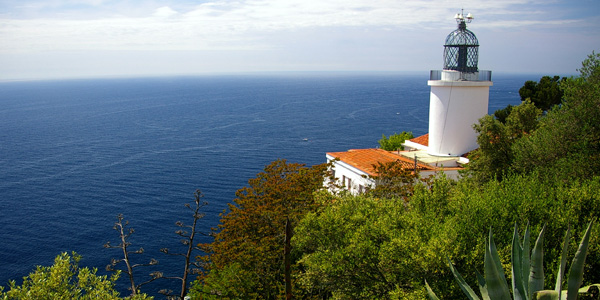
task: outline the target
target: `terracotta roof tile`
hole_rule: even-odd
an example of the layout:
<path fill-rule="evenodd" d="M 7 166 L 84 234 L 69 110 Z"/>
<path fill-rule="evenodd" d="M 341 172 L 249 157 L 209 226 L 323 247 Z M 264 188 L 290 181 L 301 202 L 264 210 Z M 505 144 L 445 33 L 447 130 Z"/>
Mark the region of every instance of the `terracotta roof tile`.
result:
<path fill-rule="evenodd" d="M 428 132 L 427 134 L 418 137 L 412 138 L 414 139 L 409 139 L 409 141 L 425 146 L 428 146 L 429 136 Z"/>
<path fill-rule="evenodd" d="M 379 149 L 352 149 L 345 152 L 329 152 L 327 154 L 340 160 L 372 176 L 376 175 L 374 166 L 379 162 L 383 163 L 387 163 L 396 161 L 400 161 L 405 168 L 414 169 L 414 161 L 410 159 L 397 154 L 397 153 Z M 417 167 L 421 170 L 431 170 L 432 168 L 424 164 L 418 163 Z"/>

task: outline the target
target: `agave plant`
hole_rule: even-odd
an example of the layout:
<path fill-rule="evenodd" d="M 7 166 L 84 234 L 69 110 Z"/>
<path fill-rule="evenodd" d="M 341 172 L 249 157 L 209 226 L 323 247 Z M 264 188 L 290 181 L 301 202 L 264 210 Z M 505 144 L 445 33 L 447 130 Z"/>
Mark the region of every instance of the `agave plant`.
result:
<path fill-rule="evenodd" d="M 462 290 L 469 300 L 532 300 L 536 299 L 543 300 L 576 300 L 580 292 L 585 293 L 591 288 L 597 288 L 598 285 L 588 286 L 580 289 L 583 278 L 583 271 L 592 225 L 591 221 L 584 235 L 570 267 L 566 291 L 562 290 L 562 281 L 565 271 L 567 252 L 570 239 L 570 229 L 566 231 L 561 257 L 561 261 L 554 290 L 544 290 L 543 253 L 543 241 L 545 227 L 541 230 L 530 256 L 529 250 L 530 240 L 529 225 L 525 230 L 522 244 L 516 225 L 513 236 L 512 249 L 512 297 L 509 289 L 494 241 L 491 228 L 489 234 L 489 241 L 486 246 L 484 261 L 484 276 L 476 272 L 479 289 L 481 296 L 480 298 L 467 283 L 449 260 L 450 269 Z M 428 284 L 425 282 L 430 300 L 439 300 Z"/>

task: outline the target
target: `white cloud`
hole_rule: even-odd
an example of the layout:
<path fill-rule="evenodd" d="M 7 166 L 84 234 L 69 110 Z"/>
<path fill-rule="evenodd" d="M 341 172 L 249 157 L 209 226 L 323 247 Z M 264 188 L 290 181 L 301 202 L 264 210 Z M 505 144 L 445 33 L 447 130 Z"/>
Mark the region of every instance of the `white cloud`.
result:
<path fill-rule="evenodd" d="M 379 55 L 377 62 L 392 61 L 411 55 L 418 61 L 416 56 L 431 49 L 414 50 L 412 45 L 431 45 L 432 34 L 441 36 L 432 42 L 436 45 L 456 26 L 452 18 L 460 9 L 453 0 L 413 0 L 409 1 L 387 0 L 231 0 L 208 0 L 199 4 L 195 1 L 179 0 L 108 1 L 104 0 L 23 0 L 22 8 L 0 14 L 0 55 L 31 53 L 41 57 L 53 53 L 79 51 L 110 52 L 135 51 L 175 51 L 210 52 L 215 65 L 221 51 L 225 63 L 232 61 L 231 54 L 252 56 L 254 61 L 264 58 L 264 64 L 310 65 L 329 64 L 349 69 L 357 65 L 359 57 L 362 62 L 361 68 L 367 68 L 372 61 L 367 57 Z M 518 30 L 545 32 L 597 32 L 598 13 L 584 21 L 564 15 L 555 7 L 558 1 L 534 0 L 464 0 L 460 5 L 466 8 L 465 12 L 472 12 L 476 19 L 470 27 L 477 34 L 482 31 L 497 34 Z M 372 68 L 389 68 L 389 64 Z M 301 56 L 302 60 L 289 62 Z M 245 59 L 236 59 L 239 65 Z"/>
<path fill-rule="evenodd" d="M 178 12 L 174 10 L 167 6 L 162 6 L 164 7 L 157 8 L 153 14 L 154 17 L 165 18 L 173 17 L 174 16 L 178 14 Z"/>
<path fill-rule="evenodd" d="M 410 30 L 447 24 L 453 12 L 444 6 L 427 1 L 412 1 L 408 3 L 387 0 L 378 2 L 359 0 L 302 1 L 298 0 L 250 0 L 246 1 L 216 1 L 203 3 L 186 12 L 179 13 L 168 6 L 157 7 L 145 17 L 109 17 L 86 19 L 63 19 L 47 18 L 25 19 L 1 19 L 0 36 L 5 41 L 0 50 L 27 51 L 69 49 L 105 49 L 109 50 L 130 49 L 177 49 L 182 50 L 233 47 L 269 47 L 261 43 L 264 36 L 273 32 L 318 27 L 398 26 Z M 80 0 L 79 2 L 101 6 L 101 0 Z M 254 41 L 256 45 L 249 45 L 247 41 Z"/>

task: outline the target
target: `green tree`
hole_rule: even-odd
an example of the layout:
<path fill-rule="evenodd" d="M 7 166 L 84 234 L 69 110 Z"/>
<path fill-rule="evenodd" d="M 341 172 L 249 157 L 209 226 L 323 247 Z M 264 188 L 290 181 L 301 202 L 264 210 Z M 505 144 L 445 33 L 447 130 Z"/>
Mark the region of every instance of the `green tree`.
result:
<path fill-rule="evenodd" d="M 495 178 L 501 179 L 502 175 L 512 162 L 511 142 L 505 125 L 490 115 L 487 115 L 479 120 L 479 123 L 473 126 L 478 135 L 477 140 L 479 145 L 478 149 L 469 154 L 469 158 L 470 162 L 467 166 L 466 171 L 474 178 L 481 182 L 489 181 Z"/>
<path fill-rule="evenodd" d="M 399 161 L 393 161 L 395 162 L 383 163 L 380 162 L 374 166 L 376 176 L 370 176 L 370 178 L 374 180 L 375 184 L 368 188 L 368 194 L 374 197 L 385 198 L 400 198 L 407 200 L 413 194 L 414 185 L 418 182 L 419 174 L 417 168 L 407 168 L 406 164 Z"/>
<path fill-rule="evenodd" d="M 510 114 L 514 106 L 510 105 L 508 105 L 508 106 L 502 109 L 496 110 L 494 113 L 494 117 L 502 123 L 506 123 L 506 120 L 507 118 Z"/>
<path fill-rule="evenodd" d="M 537 130 L 533 133 L 515 143 L 514 150 L 515 155 L 514 168 L 522 172 L 530 172 L 535 169 L 543 169 L 547 173 L 553 176 L 559 176 L 565 179 L 584 176 L 588 177 L 600 174 L 600 103 L 600 55 L 592 53 L 582 64 L 581 76 L 577 78 L 571 78 L 560 84 L 564 90 L 564 100 L 560 107 L 551 110 L 541 121 Z"/>
<path fill-rule="evenodd" d="M 529 173 L 539 169 L 538 174 L 552 177 L 556 180 L 568 180 L 575 177 L 590 177 L 599 174 L 600 162 L 600 128 L 600 55 L 593 52 L 582 63 L 579 77 L 564 79 L 543 77 L 538 87 L 523 87 L 520 92 L 525 99 L 521 105 L 497 112 L 497 118 L 486 116 L 474 127 L 479 134 L 478 141 L 480 148 L 472 153 L 470 163 L 467 167 L 467 172 L 480 182 L 494 178 L 500 179 L 509 172 Z M 534 101 L 534 95 L 539 98 L 546 98 L 556 93 L 548 91 L 560 88 L 562 101 L 542 116 L 528 104 L 529 99 Z M 539 104 L 541 100 L 537 100 L 536 106 L 546 110 L 550 107 Z M 541 90 L 534 93 L 535 88 Z M 506 120 L 501 122 L 501 117 Z"/>
<path fill-rule="evenodd" d="M 593 82 L 597 83 L 600 82 L 600 72 L 598 71 L 600 66 L 600 53 L 595 53 L 595 51 L 591 51 L 593 52 L 582 62 L 582 66 L 579 70 L 581 78 L 588 82 Z"/>
<path fill-rule="evenodd" d="M 480 292 L 483 298 L 496 300 L 503 299 L 565 299 L 573 300 L 578 299 L 580 295 L 591 296 L 598 300 L 598 283 L 584 288 L 585 292 L 580 289 L 583 278 L 583 270 L 589 244 L 590 232 L 593 221 L 589 225 L 572 262 L 568 276 L 568 281 L 563 282 L 570 238 L 570 233 L 567 229 L 562 255 L 561 266 L 558 272 L 556 284 L 554 289 L 544 289 L 543 248 L 544 228 L 540 233 L 531 252 L 531 236 L 528 226 L 525 230 L 522 243 L 516 224 L 514 232 L 512 247 L 512 274 L 512 296 L 506 281 L 505 271 L 501 263 L 493 237 L 492 231 L 490 228 L 489 239 L 485 250 L 484 267 L 485 265 L 484 276 L 478 275 L 478 283 Z M 476 292 L 466 282 L 450 261 L 449 265 L 458 283 L 468 299 L 480 299 Z M 427 292 L 431 300 L 440 300 L 437 296 L 426 283 Z M 588 294 L 590 287 L 594 287 L 596 291 L 594 296 Z M 562 288 L 565 283 L 568 288 Z"/>
<path fill-rule="evenodd" d="M 236 198 L 227 211 L 221 214 L 221 222 L 212 243 L 203 246 L 210 255 L 203 258 L 211 263 L 207 266 L 208 274 L 203 275 L 200 282 L 196 283 L 194 290 L 195 295 L 206 297 L 212 296 L 235 298 L 243 296 L 248 298 L 273 299 L 285 296 L 284 277 L 284 261 L 285 225 L 288 218 L 293 226 L 305 213 L 315 210 L 319 205 L 315 200 L 314 193 L 323 188 L 323 183 L 329 166 L 325 164 L 308 167 L 302 164 L 288 163 L 284 160 L 277 160 L 269 165 L 253 179 L 249 179 L 249 186 L 237 191 Z"/>
<path fill-rule="evenodd" d="M 531 234 L 540 232 L 542 225 L 546 224 L 545 248 L 550 249 L 544 253 L 544 269 L 548 270 L 546 282 L 555 282 L 564 235 L 564 231 L 570 226 L 574 232 L 583 232 L 589 221 L 599 217 L 600 198 L 594 194 L 600 192 L 600 177 L 589 180 L 572 179 L 571 183 L 566 183 L 544 178 L 535 173 L 528 174 L 510 175 L 501 182 L 491 181 L 482 186 L 476 186 L 465 181 L 458 184 L 451 197 L 449 210 L 456 215 L 448 225 L 453 226 L 447 230 L 456 230 L 456 237 L 453 242 L 458 251 L 449 256 L 457 267 L 463 270 L 470 269 L 471 285 L 476 285 L 474 270 L 483 270 L 483 265 L 476 260 L 482 259 L 485 246 L 485 234 L 474 234 L 489 231 L 491 226 L 499 243 L 499 251 L 503 264 L 510 263 L 510 234 L 515 222 L 529 222 L 532 226 Z M 598 246 L 598 235 L 592 238 L 585 274 L 588 283 L 598 282 L 599 276 L 596 271 L 600 262 Z M 444 285 L 437 285 L 439 289 L 444 289 Z M 596 227 L 594 236 L 600 232 Z"/>
<path fill-rule="evenodd" d="M 330 295 L 335 299 L 384 299 L 396 288 L 394 279 L 399 273 L 398 264 L 389 264 L 382 263 L 380 255 L 387 249 L 393 239 L 400 236 L 396 227 L 400 220 L 392 220 L 391 217 L 404 209 L 403 201 L 378 201 L 373 198 L 362 196 L 353 196 L 346 194 L 319 213 L 311 213 L 307 215 L 297 229 L 293 245 L 305 254 L 300 262 L 306 270 L 301 277 L 302 288 L 317 292 L 317 296 L 324 298 Z"/>
<path fill-rule="evenodd" d="M 439 270 L 437 277 L 442 281 L 445 265 L 431 258 L 438 253 L 446 253 L 442 249 L 451 243 L 450 232 L 441 231 L 447 211 L 449 192 L 452 188 L 451 181 L 442 176 L 435 180 L 432 190 L 423 185 L 417 185 L 410 202 L 405 202 L 402 198 L 380 199 L 364 195 L 354 196 L 347 194 L 341 195 L 320 211 L 308 214 L 297 227 L 293 246 L 303 254 L 300 264 L 306 270 L 299 276 L 304 290 L 315 292 L 321 298 L 348 299 L 421 299 L 425 296 L 421 277 Z"/>
<path fill-rule="evenodd" d="M 403 144 L 405 140 L 414 138 L 412 132 L 407 132 L 403 131 L 402 133 L 398 134 L 399 133 L 395 133 L 387 138 L 384 133 L 381 138 L 378 142 L 382 150 L 383 149 L 389 151 L 403 150 L 405 148 L 401 145 Z"/>
<path fill-rule="evenodd" d="M 538 127 L 540 118 L 542 114 L 542 111 L 529 101 L 526 101 L 510 110 L 511 112 L 506 119 L 506 125 L 508 133 L 510 139 L 515 140 L 528 135 L 535 131 Z"/>
<path fill-rule="evenodd" d="M 510 109 L 510 113 L 506 118 L 504 123 L 489 115 L 484 116 L 479 122 L 473 126 L 478 135 L 477 141 L 480 147 L 470 155 L 471 162 L 467 165 L 467 172 L 481 182 L 487 181 L 495 178 L 501 180 L 505 173 L 510 170 L 514 159 L 514 155 L 512 147 L 515 142 L 524 136 L 529 135 L 537 129 L 539 119 L 542 113 L 541 110 L 534 106 L 532 102 L 527 100 L 520 104 Z"/>
<path fill-rule="evenodd" d="M 562 80 L 559 76 L 549 77 L 551 76 L 544 76 L 540 79 L 539 83 L 534 81 L 526 81 L 523 87 L 518 90 L 522 101 L 530 100 L 534 105 L 544 111 L 548 111 L 553 106 L 561 103 L 563 95 L 563 92 L 560 85 L 567 79 L 563 76 Z"/>
<path fill-rule="evenodd" d="M 96 269 L 83 268 L 79 267 L 80 256 L 75 253 L 70 255 L 65 252 L 57 256 L 54 261 L 54 265 L 48 267 L 42 266 L 38 266 L 36 270 L 25 277 L 22 285 L 18 286 L 14 280 L 10 282 L 8 291 L 0 294 L 4 299 L 27 300 L 52 299 L 52 300 L 97 299 L 120 299 L 119 294 L 114 288 L 114 284 L 120 274 L 118 272 L 109 278 L 96 275 Z M 143 294 L 139 294 L 127 299 L 153 299 Z"/>

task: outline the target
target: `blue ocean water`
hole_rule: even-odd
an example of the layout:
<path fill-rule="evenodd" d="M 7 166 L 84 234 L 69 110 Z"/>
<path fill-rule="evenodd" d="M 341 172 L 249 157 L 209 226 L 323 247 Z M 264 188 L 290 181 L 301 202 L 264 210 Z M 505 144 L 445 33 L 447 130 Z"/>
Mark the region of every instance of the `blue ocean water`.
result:
<path fill-rule="evenodd" d="M 427 132 L 429 92 L 426 73 L 416 75 L 336 75 L 332 74 L 190 77 L 13 82 L 0 83 L 0 285 L 5 285 L 10 278 L 19 281 L 38 265 L 51 265 L 54 257 L 63 251 L 75 251 L 83 256 L 82 265 L 99 269 L 99 274 L 106 274 L 104 268 L 120 251 L 102 248 L 106 241 L 117 243 L 118 234 L 112 229 L 116 214 L 122 213 L 136 231 L 131 239 L 134 248 L 145 247 L 145 255 L 132 258 L 141 264 L 153 256 L 160 261 L 159 267 L 140 270 L 139 279 L 156 268 L 171 276 L 178 276 L 183 262 L 158 252 L 162 247 L 178 250 L 179 238 L 174 234 L 176 221 L 192 221 L 184 204 L 192 201 L 195 189 L 201 189 L 209 203 L 200 230 L 207 232 L 218 224 L 219 214 L 235 197 L 235 191 L 242 187 L 271 161 L 281 158 L 311 165 L 325 162 L 325 152 L 377 146 L 382 134 L 411 131 L 417 136 Z M 494 85 L 490 90 L 490 112 L 519 102 L 518 90 L 526 80 L 538 80 L 537 76 L 515 75 L 493 75 Z M 159 288 L 178 288 L 174 282 L 163 281 L 148 287 L 147 292 L 152 294 Z"/>

